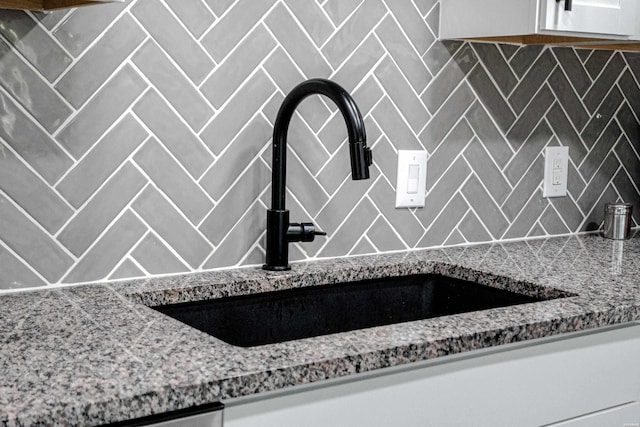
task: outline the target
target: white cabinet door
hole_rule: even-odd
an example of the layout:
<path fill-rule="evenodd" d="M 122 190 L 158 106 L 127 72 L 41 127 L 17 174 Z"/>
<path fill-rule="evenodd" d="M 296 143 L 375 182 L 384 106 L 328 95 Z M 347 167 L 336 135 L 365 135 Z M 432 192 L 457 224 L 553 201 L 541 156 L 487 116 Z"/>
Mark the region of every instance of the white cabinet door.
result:
<path fill-rule="evenodd" d="M 631 36 L 640 34 L 640 8 L 638 0 L 543 0 L 542 5 L 542 14 L 540 22 L 540 29 L 550 31 L 574 32 L 623 36 Z M 565 10 L 566 1 L 571 2 L 571 11 Z"/>

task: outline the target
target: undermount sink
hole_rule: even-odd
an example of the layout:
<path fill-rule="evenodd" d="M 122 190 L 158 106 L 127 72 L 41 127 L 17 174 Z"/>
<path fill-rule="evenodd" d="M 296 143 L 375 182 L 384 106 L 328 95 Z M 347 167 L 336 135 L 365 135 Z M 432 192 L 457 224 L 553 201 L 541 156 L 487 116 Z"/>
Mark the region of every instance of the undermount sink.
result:
<path fill-rule="evenodd" d="M 150 307 L 154 309 L 230 344 L 243 347 L 249 347 L 397 323 L 534 302 L 561 296 L 534 297 L 488 286 L 435 274 L 419 274 L 406 276 L 371 279 L 345 283 L 292 289 L 208 300 Z"/>

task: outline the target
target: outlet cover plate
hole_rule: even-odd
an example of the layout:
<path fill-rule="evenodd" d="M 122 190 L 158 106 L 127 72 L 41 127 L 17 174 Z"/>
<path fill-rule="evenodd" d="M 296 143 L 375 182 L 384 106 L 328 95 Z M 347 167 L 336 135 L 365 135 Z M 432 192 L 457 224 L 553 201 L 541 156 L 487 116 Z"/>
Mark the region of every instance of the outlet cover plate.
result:
<path fill-rule="evenodd" d="M 567 195 L 568 160 L 569 147 L 547 147 L 545 151 L 545 165 L 543 187 L 543 197 L 547 198 L 554 197 L 563 197 Z"/>

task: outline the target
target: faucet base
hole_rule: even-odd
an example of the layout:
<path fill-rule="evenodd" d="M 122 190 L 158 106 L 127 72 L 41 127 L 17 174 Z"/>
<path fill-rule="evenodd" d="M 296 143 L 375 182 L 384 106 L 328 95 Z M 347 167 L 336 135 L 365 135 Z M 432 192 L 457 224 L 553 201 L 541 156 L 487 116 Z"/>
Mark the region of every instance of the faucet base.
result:
<path fill-rule="evenodd" d="M 267 216 L 266 251 L 266 263 L 261 267 L 265 270 L 276 271 L 285 271 L 291 268 L 288 262 L 288 246 L 289 242 L 287 238 L 287 232 L 289 225 L 289 210 L 281 210 L 267 209 Z"/>
<path fill-rule="evenodd" d="M 263 264 L 262 268 L 263 270 L 272 271 L 286 271 L 291 270 L 291 266 L 290 265 L 282 266 L 272 266 L 265 264 Z"/>
<path fill-rule="evenodd" d="M 292 269 L 288 263 L 288 244 L 291 242 L 311 242 L 319 235 L 324 236 L 327 234 L 314 228 L 316 227 L 311 223 L 289 223 L 289 210 L 281 210 L 267 209 L 266 262 L 262 267 L 264 270 L 277 271 L 284 271 Z"/>

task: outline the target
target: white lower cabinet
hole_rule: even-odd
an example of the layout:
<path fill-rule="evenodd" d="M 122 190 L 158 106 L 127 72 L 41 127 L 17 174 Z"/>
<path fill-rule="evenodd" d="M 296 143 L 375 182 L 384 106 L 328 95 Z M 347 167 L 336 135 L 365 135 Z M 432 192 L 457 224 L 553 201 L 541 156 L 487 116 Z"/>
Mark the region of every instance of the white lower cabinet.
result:
<path fill-rule="evenodd" d="M 623 426 L 640 422 L 640 325 L 633 323 L 619 327 L 538 340 L 467 353 L 401 367 L 305 386 L 225 402 L 224 427 L 270 427 L 303 426 L 307 427 L 444 426 L 593 426 Z"/>

